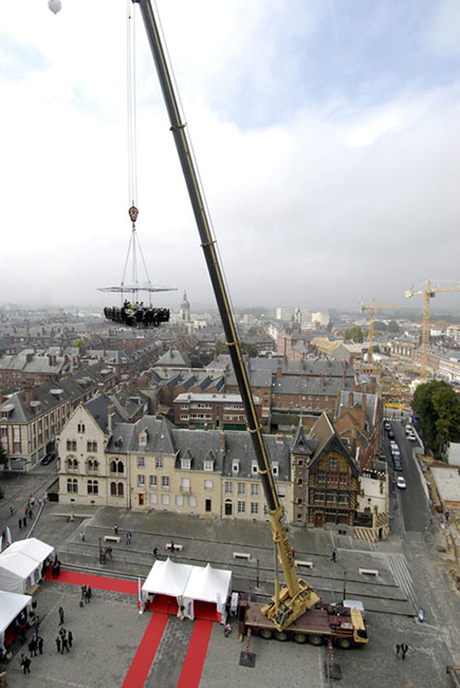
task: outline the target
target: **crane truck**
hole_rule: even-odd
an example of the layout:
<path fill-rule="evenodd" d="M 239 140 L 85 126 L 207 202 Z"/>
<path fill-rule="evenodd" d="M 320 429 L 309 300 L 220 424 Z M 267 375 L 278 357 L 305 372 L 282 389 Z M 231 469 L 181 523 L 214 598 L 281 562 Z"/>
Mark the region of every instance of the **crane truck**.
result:
<path fill-rule="evenodd" d="M 250 602 L 242 603 L 239 610 L 240 629 L 243 633 L 250 628 L 267 638 L 276 633 L 279 640 L 292 636 L 300 643 L 309 638 L 311 642 L 321 642 L 323 638 L 336 638 L 340 647 L 348 647 L 354 644 L 365 644 L 368 639 L 360 611 L 353 610 L 333 611 L 326 608 L 315 608 L 322 602 L 309 584 L 297 575 L 293 552 L 284 521 L 283 509 L 278 496 L 271 467 L 255 405 L 235 323 L 216 246 L 216 242 L 188 135 L 186 125 L 183 119 L 163 44 L 159 23 L 154 13 L 150 0 L 132 0 L 140 9 L 170 122 L 170 129 L 173 135 L 194 215 L 211 282 L 215 296 L 246 415 L 248 428 L 252 441 L 269 514 L 272 533 L 276 553 L 275 560 L 274 595 L 268 604 L 262 605 Z M 281 565 L 286 583 L 280 588 L 277 559 Z"/>

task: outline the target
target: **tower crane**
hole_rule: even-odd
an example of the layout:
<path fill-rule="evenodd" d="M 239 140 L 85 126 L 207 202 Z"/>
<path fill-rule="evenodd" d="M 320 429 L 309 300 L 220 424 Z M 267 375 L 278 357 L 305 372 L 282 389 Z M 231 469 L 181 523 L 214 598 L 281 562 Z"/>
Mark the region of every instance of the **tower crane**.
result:
<path fill-rule="evenodd" d="M 386 309 L 399 308 L 403 306 L 401 304 L 376 306 L 374 297 L 372 298 L 370 306 L 361 306 L 361 312 L 369 311 L 369 322 L 368 345 L 368 362 L 373 364 L 374 329 L 374 324 L 375 310 L 381 310 Z"/>
<path fill-rule="evenodd" d="M 438 293 L 460 291 L 460 284 L 450 287 L 439 287 L 435 288 L 431 287 L 431 280 L 426 280 L 426 289 L 422 287 L 416 290 L 412 288 L 405 292 L 406 299 L 418 295 L 423 295 L 422 339 L 421 356 L 421 368 L 420 377 L 422 381 L 426 381 L 428 372 L 429 348 L 430 324 L 430 308 L 431 300 Z"/>

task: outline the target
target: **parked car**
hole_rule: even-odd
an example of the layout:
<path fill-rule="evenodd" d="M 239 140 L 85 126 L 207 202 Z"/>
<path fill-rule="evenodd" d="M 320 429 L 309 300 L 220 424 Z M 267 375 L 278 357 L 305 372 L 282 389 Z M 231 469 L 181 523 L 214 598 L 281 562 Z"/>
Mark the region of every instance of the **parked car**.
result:
<path fill-rule="evenodd" d="M 394 439 L 395 436 L 393 430 L 389 430 L 388 433 L 388 435 L 390 439 Z"/>
<path fill-rule="evenodd" d="M 416 441 L 416 437 L 414 433 L 407 433 L 407 439 L 410 441 Z"/>
<path fill-rule="evenodd" d="M 406 434 L 413 433 L 413 428 L 411 424 L 407 424 L 405 427 L 405 430 Z"/>
<path fill-rule="evenodd" d="M 397 487 L 401 489 L 406 489 L 407 485 L 406 484 L 405 478 L 402 476 L 398 476 L 397 479 Z"/>
<path fill-rule="evenodd" d="M 395 459 L 394 462 L 394 467 L 395 471 L 400 472 L 404 469 L 403 468 L 402 463 L 400 459 Z"/>
<path fill-rule="evenodd" d="M 387 420 L 386 422 L 385 420 L 384 425 L 385 430 L 391 430 L 391 425 Z"/>

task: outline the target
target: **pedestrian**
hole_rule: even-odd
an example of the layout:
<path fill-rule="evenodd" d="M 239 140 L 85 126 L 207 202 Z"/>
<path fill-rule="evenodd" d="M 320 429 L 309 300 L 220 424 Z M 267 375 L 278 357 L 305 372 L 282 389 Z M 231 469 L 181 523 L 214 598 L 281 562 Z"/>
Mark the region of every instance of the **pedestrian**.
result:
<path fill-rule="evenodd" d="M 86 591 L 86 596 L 88 603 L 91 601 L 92 595 L 92 590 L 90 586 L 88 585 L 87 584 Z"/>
<path fill-rule="evenodd" d="M 81 531 L 80 534 L 81 542 L 85 542 L 86 535 L 84 531 Z"/>
<path fill-rule="evenodd" d="M 153 550 L 153 556 L 156 561 L 158 553 L 158 548 L 156 545 Z"/>
<path fill-rule="evenodd" d="M 132 535 L 130 531 L 128 531 L 126 535 L 126 544 L 129 545 L 131 544 L 131 541 Z"/>
<path fill-rule="evenodd" d="M 41 623 L 39 615 L 36 615 L 34 621 L 34 626 L 36 634 L 38 634 L 38 631 Z"/>
<path fill-rule="evenodd" d="M 57 652 L 60 653 L 61 649 L 61 638 L 59 634 L 58 635 L 55 640 L 57 648 Z"/>
<path fill-rule="evenodd" d="M 107 551 L 107 553 L 110 559 L 114 558 L 112 556 L 112 554 L 113 550 L 111 546 L 109 546 L 106 551 Z"/>
<path fill-rule="evenodd" d="M 171 540 L 170 546 L 170 550 L 172 554 L 173 554 L 175 550 L 175 546 L 173 540 Z"/>
<path fill-rule="evenodd" d="M 23 527 L 26 528 L 27 526 L 27 520 L 26 516 L 24 516 L 23 521 Z"/>
<path fill-rule="evenodd" d="M 73 635 L 71 631 L 69 631 L 67 636 L 69 648 L 72 648 L 73 640 Z"/>
<path fill-rule="evenodd" d="M 19 523 L 19 529 L 22 529 L 22 518 L 19 518 L 18 525 Z"/>
<path fill-rule="evenodd" d="M 399 658 L 401 647 L 399 643 L 395 645 L 395 653 L 398 658 Z"/>
<path fill-rule="evenodd" d="M 29 506 L 26 506 L 24 510 L 24 513 L 26 517 L 27 517 L 29 509 Z"/>
<path fill-rule="evenodd" d="M 293 546 L 291 549 L 291 554 L 293 558 L 294 560 L 295 558 L 295 550 Z"/>
<path fill-rule="evenodd" d="M 119 535 L 118 534 L 118 524 L 115 523 L 113 527 L 115 536 Z"/>
<path fill-rule="evenodd" d="M 334 549 L 332 553 L 331 559 L 335 564 L 337 557 L 337 551 Z"/>
<path fill-rule="evenodd" d="M 34 656 L 36 657 L 37 655 L 37 643 L 35 639 L 33 637 L 32 639 L 28 644 L 28 648 L 31 657 Z"/>
<path fill-rule="evenodd" d="M 61 654 L 63 654 L 65 649 L 66 649 L 68 653 L 70 651 L 69 648 L 68 638 L 67 634 L 66 634 L 62 636 L 62 641 Z"/>
<path fill-rule="evenodd" d="M 406 643 L 402 643 L 401 646 L 402 660 L 404 660 L 409 648 L 408 649 L 408 645 Z"/>
<path fill-rule="evenodd" d="M 33 513 L 31 508 L 29 508 L 28 516 L 32 519 L 33 517 Z"/>
<path fill-rule="evenodd" d="M 43 654 L 43 643 L 44 645 L 43 637 L 40 636 L 38 639 L 38 649 L 40 654 Z"/>
<path fill-rule="evenodd" d="M 62 638 L 66 635 L 66 630 L 65 628 L 61 628 L 59 631 L 59 635 L 61 639 L 62 642 Z"/>
<path fill-rule="evenodd" d="M 23 669 L 23 673 L 26 674 L 26 673 L 30 673 L 30 668 L 31 660 L 23 655 L 21 655 L 21 661 L 20 663 Z"/>
<path fill-rule="evenodd" d="M 59 607 L 58 614 L 59 612 L 59 625 L 62 625 L 64 622 L 64 611 L 62 607 Z"/>

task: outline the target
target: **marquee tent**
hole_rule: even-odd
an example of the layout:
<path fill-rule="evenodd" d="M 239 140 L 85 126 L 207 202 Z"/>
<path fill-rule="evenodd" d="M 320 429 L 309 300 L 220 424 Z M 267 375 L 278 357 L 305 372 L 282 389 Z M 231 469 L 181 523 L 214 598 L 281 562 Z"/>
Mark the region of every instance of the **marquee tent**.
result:
<path fill-rule="evenodd" d="M 0 553 L 0 590 L 15 593 L 24 593 L 41 579 L 41 563 L 40 563 L 20 552 L 9 552 L 9 548 Z"/>
<path fill-rule="evenodd" d="M 149 594 L 160 594 L 175 597 L 181 597 L 193 568 L 191 565 L 181 564 L 172 562 L 168 557 L 165 562 L 157 560 L 154 564 L 147 578 L 142 587 L 142 592 L 144 593 L 144 597 Z"/>
<path fill-rule="evenodd" d="M 31 606 L 32 602 L 32 596 L 19 594 L 4 591 L 0 591 L 0 647 L 4 649 L 5 635 L 8 628 L 25 608 Z"/>
<path fill-rule="evenodd" d="M 37 562 L 43 565 L 43 564 L 50 563 L 55 553 L 55 548 L 35 538 L 28 538 L 26 539 L 16 541 L 11 544 L 8 549 L 8 553 L 20 552 Z"/>
<path fill-rule="evenodd" d="M 225 604 L 231 592 L 231 579 L 232 575 L 231 571 L 219 569 L 215 569 L 208 563 L 206 567 L 202 567 L 194 566 L 183 593 L 183 597 L 216 604 Z"/>

